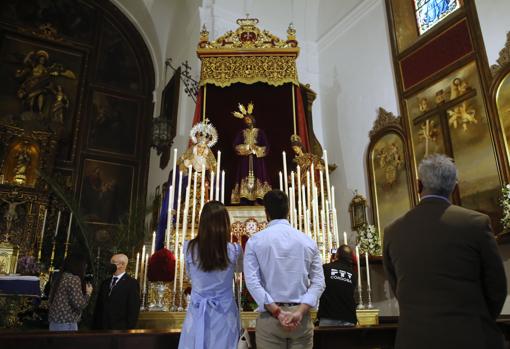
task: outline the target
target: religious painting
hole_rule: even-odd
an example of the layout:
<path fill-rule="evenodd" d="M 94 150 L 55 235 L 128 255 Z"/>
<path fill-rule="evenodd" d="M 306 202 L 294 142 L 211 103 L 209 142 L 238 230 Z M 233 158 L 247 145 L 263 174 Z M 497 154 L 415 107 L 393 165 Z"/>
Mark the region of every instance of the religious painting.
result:
<path fill-rule="evenodd" d="M 510 70 L 506 75 L 501 81 L 497 89 L 496 96 L 496 104 L 500 122 L 503 133 L 503 137 L 505 144 L 507 155 L 510 159 L 510 147 L 509 149 L 510 141 Z"/>
<path fill-rule="evenodd" d="M 87 223 L 87 229 L 89 236 L 90 241 L 93 241 L 93 243 L 96 247 L 100 247 L 107 248 L 111 246 L 111 241 L 115 238 L 117 230 L 117 226 L 111 224 Z"/>
<path fill-rule="evenodd" d="M 405 146 L 402 136 L 394 131 L 388 131 L 374 142 L 370 144 L 369 153 L 369 172 L 371 185 L 374 222 L 380 233 L 382 241 L 384 236 L 384 228 L 395 219 L 409 210 L 412 206 L 411 197 L 411 190 L 408 179 L 410 175 L 408 167 L 406 163 Z"/>
<path fill-rule="evenodd" d="M 98 68 L 96 78 L 100 83 L 122 90 L 127 90 L 131 92 L 139 92 L 143 87 L 141 84 L 141 74 L 138 67 L 137 58 L 129 44 L 129 41 L 125 40 L 119 30 L 106 19 L 104 23 L 103 35 L 99 51 L 97 51 L 102 53 L 99 57 Z"/>
<path fill-rule="evenodd" d="M 368 223 L 367 222 L 366 210 L 367 204 L 366 199 L 361 195 L 359 195 L 355 190 L 355 195 L 351 201 L 349 206 L 349 210 L 351 222 L 351 228 L 356 231 Z"/>
<path fill-rule="evenodd" d="M 170 158 L 170 149 L 173 143 L 173 141 L 176 135 L 178 111 L 179 100 L 180 84 L 181 68 L 179 67 L 165 87 L 162 94 L 161 109 L 160 117 L 165 118 L 169 125 L 168 136 L 170 141 L 168 146 L 163 148 L 161 147 L 157 147 L 157 151 L 160 156 L 160 168 L 164 169 L 167 165 Z"/>
<path fill-rule="evenodd" d="M 499 227 L 499 218 L 501 214 L 498 203 L 499 192 L 501 186 L 497 164 L 496 152 L 494 148 L 485 104 L 483 98 L 476 63 L 471 62 L 449 74 L 429 87 L 406 99 L 406 104 L 410 118 L 415 166 L 427 155 L 435 153 L 443 153 L 454 158 L 458 171 L 458 204 L 488 214 L 491 218 L 496 231 Z"/>
<path fill-rule="evenodd" d="M 44 131 L 52 131 L 56 133 L 60 143 L 57 156 L 59 160 L 70 160 L 74 136 L 74 130 L 76 109 L 79 104 L 77 100 L 79 80 L 83 62 L 83 57 L 82 53 L 61 50 L 54 47 L 10 36 L 5 36 L 0 55 L 0 78 L 3 82 L 0 86 L 0 123 L 18 127 Z"/>
<path fill-rule="evenodd" d="M 84 160 L 80 197 L 80 206 L 87 222 L 118 224 L 130 212 L 133 186 L 134 167 L 126 165 L 89 159 Z"/>
<path fill-rule="evenodd" d="M 17 1 L 19 0 L 3 0 L 0 4 L 0 18 L 4 21 L 12 23 L 16 25 L 23 31 L 28 32 L 39 37 L 59 41 L 64 37 L 80 41 L 92 41 L 95 29 L 96 18 L 95 11 L 83 1 L 75 0 L 55 0 L 51 1 L 29 0 Z"/>
<path fill-rule="evenodd" d="M 453 106 L 448 112 L 448 123 L 452 146 L 452 151 L 458 171 L 458 184 L 461 203 L 465 207 L 485 213 L 499 221 L 500 210 L 498 201 L 500 193 L 501 184 L 499 178 L 496 156 L 493 146 L 487 117 L 481 95 L 477 96 Z"/>
<path fill-rule="evenodd" d="M 137 101 L 132 100 L 110 95 L 100 92 L 95 91 L 92 98 L 90 127 L 88 137 L 88 148 L 97 150 L 125 155 L 134 155 L 137 137 L 139 106 Z"/>

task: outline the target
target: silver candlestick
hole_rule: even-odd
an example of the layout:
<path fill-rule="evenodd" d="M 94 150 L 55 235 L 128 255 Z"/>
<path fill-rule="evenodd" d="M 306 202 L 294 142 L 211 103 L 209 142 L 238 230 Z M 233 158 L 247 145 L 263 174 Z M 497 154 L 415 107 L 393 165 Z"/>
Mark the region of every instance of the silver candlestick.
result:
<path fill-rule="evenodd" d="M 371 296 L 371 288 L 369 285 L 367 288 L 368 298 L 367 310 L 368 309 L 372 309 L 373 307 Z"/>
<path fill-rule="evenodd" d="M 365 306 L 363 302 L 362 292 L 362 288 L 360 286 L 358 289 L 358 302 L 357 309 L 365 309 Z"/>

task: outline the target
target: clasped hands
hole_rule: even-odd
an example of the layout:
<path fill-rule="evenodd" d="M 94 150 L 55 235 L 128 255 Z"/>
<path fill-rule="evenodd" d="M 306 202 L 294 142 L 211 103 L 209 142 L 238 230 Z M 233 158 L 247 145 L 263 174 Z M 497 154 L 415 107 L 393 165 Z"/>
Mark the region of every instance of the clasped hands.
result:
<path fill-rule="evenodd" d="M 300 311 L 291 312 L 289 311 L 281 311 L 278 316 L 278 319 L 282 327 L 289 332 L 294 330 L 298 327 L 300 326 L 303 315 Z"/>
<path fill-rule="evenodd" d="M 280 324 L 284 329 L 288 331 L 292 331 L 299 327 L 303 318 L 304 310 L 308 310 L 308 306 L 304 307 L 300 306 L 300 307 L 293 311 L 286 311 L 282 310 L 279 306 L 274 303 L 264 305 L 266 309 L 278 320 Z"/>

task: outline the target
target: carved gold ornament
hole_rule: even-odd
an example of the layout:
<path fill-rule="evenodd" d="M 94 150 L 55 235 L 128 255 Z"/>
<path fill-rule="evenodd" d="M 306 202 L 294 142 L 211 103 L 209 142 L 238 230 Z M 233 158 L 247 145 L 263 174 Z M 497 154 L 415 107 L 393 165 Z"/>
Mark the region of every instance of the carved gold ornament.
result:
<path fill-rule="evenodd" d="M 238 82 L 249 84 L 259 82 L 263 82 L 273 86 L 279 86 L 288 83 L 298 84 L 297 68 L 295 62 L 295 57 L 287 56 L 221 56 L 217 57 L 206 57 L 202 58 L 201 76 L 200 85 L 211 84 L 222 87 L 225 87 Z"/>
<path fill-rule="evenodd" d="M 257 27 L 258 19 L 252 18 L 237 19 L 238 28 L 234 31 L 229 31 L 215 40 L 209 42 L 209 33 L 205 27 L 201 29 L 197 53 L 202 62 L 200 85 L 209 84 L 225 87 L 238 82 L 248 84 L 263 82 L 273 86 L 279 86 L 286 83 L 299 84 L 297 73 L 296 61 L 299 51 L 296 39 L 296 32 L 291 23 L 287 31 L 287 40 L 280 39 L 266 30 L 262 30 Z"/>

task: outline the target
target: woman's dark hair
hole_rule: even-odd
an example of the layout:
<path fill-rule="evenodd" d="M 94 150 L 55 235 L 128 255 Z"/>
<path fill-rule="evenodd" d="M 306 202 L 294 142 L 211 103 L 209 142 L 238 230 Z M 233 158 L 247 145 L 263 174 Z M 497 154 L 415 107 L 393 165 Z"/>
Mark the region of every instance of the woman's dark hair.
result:
<path fill-rule="evenodd" d="M 198 260 L 198 268 L 206 272 L 217 270 L 223 270 L 227 268 L 229 264 L 228 249 L 228 243 L 230 239 L 230 218 L 225 206 L 220 201 L 210 201 L 204 205 L 200 218 L 198 233 L 196 237 L 189 242 L 188 249 L 191 253 L 193 261 Z M 198 258 L 195 260 L 195 255 L 198 251 Z"/>
<path fill-rule="evenodd" d="M 51 303 L 59 287 L 64 272 L 70 273 L 79 277 L 82 285 L 82 289 L 85 294 L 85 284 L 84 280 L 87 267 L 87 256 L 77 253 L 75 254 L 71 254 L 65 259 L 60 272 L 56 276 L 55 274 L 55 279 L 52 283 L 49 298 L 49 303 Z"/>
<path fill-rule="evenodd" d="M 265 209 L 268 215 L 270 220 L 279 219 L 287 219 L 288 214 L 289 210 L 288 200 L 287 196 L 283 191 L 274 189 L 266 193 L 263 199 Z"/>

